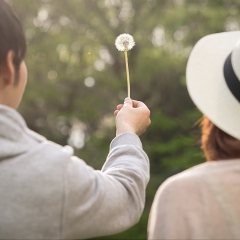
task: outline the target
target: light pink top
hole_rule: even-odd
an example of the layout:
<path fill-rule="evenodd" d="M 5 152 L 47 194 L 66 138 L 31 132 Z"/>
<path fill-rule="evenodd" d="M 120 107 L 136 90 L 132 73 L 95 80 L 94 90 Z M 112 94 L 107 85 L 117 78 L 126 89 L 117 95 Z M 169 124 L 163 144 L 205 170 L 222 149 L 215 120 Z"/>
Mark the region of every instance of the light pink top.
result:
<path fill-rule="evenodd" d="M 168 179 L 160 186 L 154 200 L 150 215 L 148 229 L 148 238 L 151 239 L 240 239 L 240 159 L 236 160 L 229 160 L 208 162 L 198 165 Z"/>

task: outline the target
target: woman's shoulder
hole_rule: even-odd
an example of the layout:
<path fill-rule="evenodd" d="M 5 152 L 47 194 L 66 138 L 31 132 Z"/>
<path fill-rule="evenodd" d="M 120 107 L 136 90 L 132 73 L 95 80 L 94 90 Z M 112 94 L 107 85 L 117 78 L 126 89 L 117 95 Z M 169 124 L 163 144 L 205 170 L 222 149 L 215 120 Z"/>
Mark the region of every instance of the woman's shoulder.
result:
<path fill-rule="evenodd" d="M 172 176 L 166 179 L 161 186 L 162 187 L 170 187 L 174 186 L 191 185 L 195 183 L 193 182 L 195 182 L 205 174 L 206 174 L 207 169 L 210 167 L 209 163 L 206 162 L 192 167 L 179 173 Z"/>
<path fill-rule="evenodd" d="M 201 164 L 194 166 L 168 178 L 165 182 L 183 182 L 181 183 L 188 182 L 196 181 L 200 178 L 201 179 L 205 177 L 207 175 L 212 174 L 216 175 L 218 174 L 229 173 L 232 171 L 236 171 L 236 169 L 240 169 L 240 159 L 233 159 L 231 160 L 225 160 L 213 161 L 205 162 Z"/>
<path fill-rule="evenodd" d="M 202 180 L 206 177 L 205 176 L 209 170 L 212 166 L 207 162 L 200 164 L 192 167 L 168 178 L 161 184 L 157 192 L 157 196 L 159 197 L 168 196 L 172 198 L 176 197 L 175 196 L 179 198 L 179 197 L 183 195 L 183 193 L 189 193 L 193 194 L 198 191 L 199 187 L 200 188 L 204 181 Z"/>
<path fill-rule="evenodd" d="M 205 188 L 207 183 L 206 179 L 208 179 L 212 176 L 220 176 L 218 177 L 230 175 L 234 173 L 238 170 L 238 173 L 240 173 L 240 162 L 239 158 L 234 160 L 227 160 L 207 162 L 194 166 L 177 174 L 172 176 L 165 180 L 159 188 L 158 192 L 162 194 L 168 194 L 173 195 L 182 194 L 182 192 L 191 192 L 191 194 L 198 193 Z"/>

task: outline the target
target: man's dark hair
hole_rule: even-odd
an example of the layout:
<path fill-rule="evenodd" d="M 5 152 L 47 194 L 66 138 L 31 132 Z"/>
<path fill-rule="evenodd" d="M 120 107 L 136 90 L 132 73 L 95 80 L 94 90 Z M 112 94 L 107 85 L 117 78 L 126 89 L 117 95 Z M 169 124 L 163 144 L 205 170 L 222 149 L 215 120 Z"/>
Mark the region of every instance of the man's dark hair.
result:
<path fill-rule="evenodd" d="M 0 66 L 6 61 L 7 53 L 11 50 L 13 50 L 14 54 L 14 59 L 13 61 L 16 72 L 15 81 L 16 85 L 18 83 L 18 79 L 19 69 L 21 63 L 25 56 L 26 50 L 26 41 L 22 26 L 18 18 L 15 14 L 12 9 L 4 0 L 0 0 Z"/>

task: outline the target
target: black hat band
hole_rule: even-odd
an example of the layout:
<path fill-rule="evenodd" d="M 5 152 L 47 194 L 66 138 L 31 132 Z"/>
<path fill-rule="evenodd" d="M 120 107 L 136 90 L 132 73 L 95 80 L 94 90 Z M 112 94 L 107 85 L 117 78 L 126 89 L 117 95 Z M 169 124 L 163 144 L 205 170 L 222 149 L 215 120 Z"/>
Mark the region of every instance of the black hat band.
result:
<path fill-rule="evenodd" d="M 240 82 L 234 71 L 232 66 L 232 62 L 231 58 L 232 56 L 232 52 L 227 58 L 224 65 L 224 74 L 225 80 L 227 84 L 228 87 L 236 99 L 240 102 Z"/>

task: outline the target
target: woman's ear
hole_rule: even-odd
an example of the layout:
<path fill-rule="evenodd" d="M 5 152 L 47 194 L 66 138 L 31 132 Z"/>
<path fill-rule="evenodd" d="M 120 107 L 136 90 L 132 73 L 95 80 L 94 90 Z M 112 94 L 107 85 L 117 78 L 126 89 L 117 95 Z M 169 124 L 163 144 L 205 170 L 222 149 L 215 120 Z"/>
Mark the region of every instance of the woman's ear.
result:
<path fill-rule="evenodd" d="M 15 69 L 13 61 L 14 59 L 15 54 L 14 53 L 11 49 L 10 51 L 8 51 L 5 62 L 2 64 L 0 73 L 1 75 L 2 80 L 3 80 L 2 84 L 7 85 L 13 85 L 15 81 Z"/>

